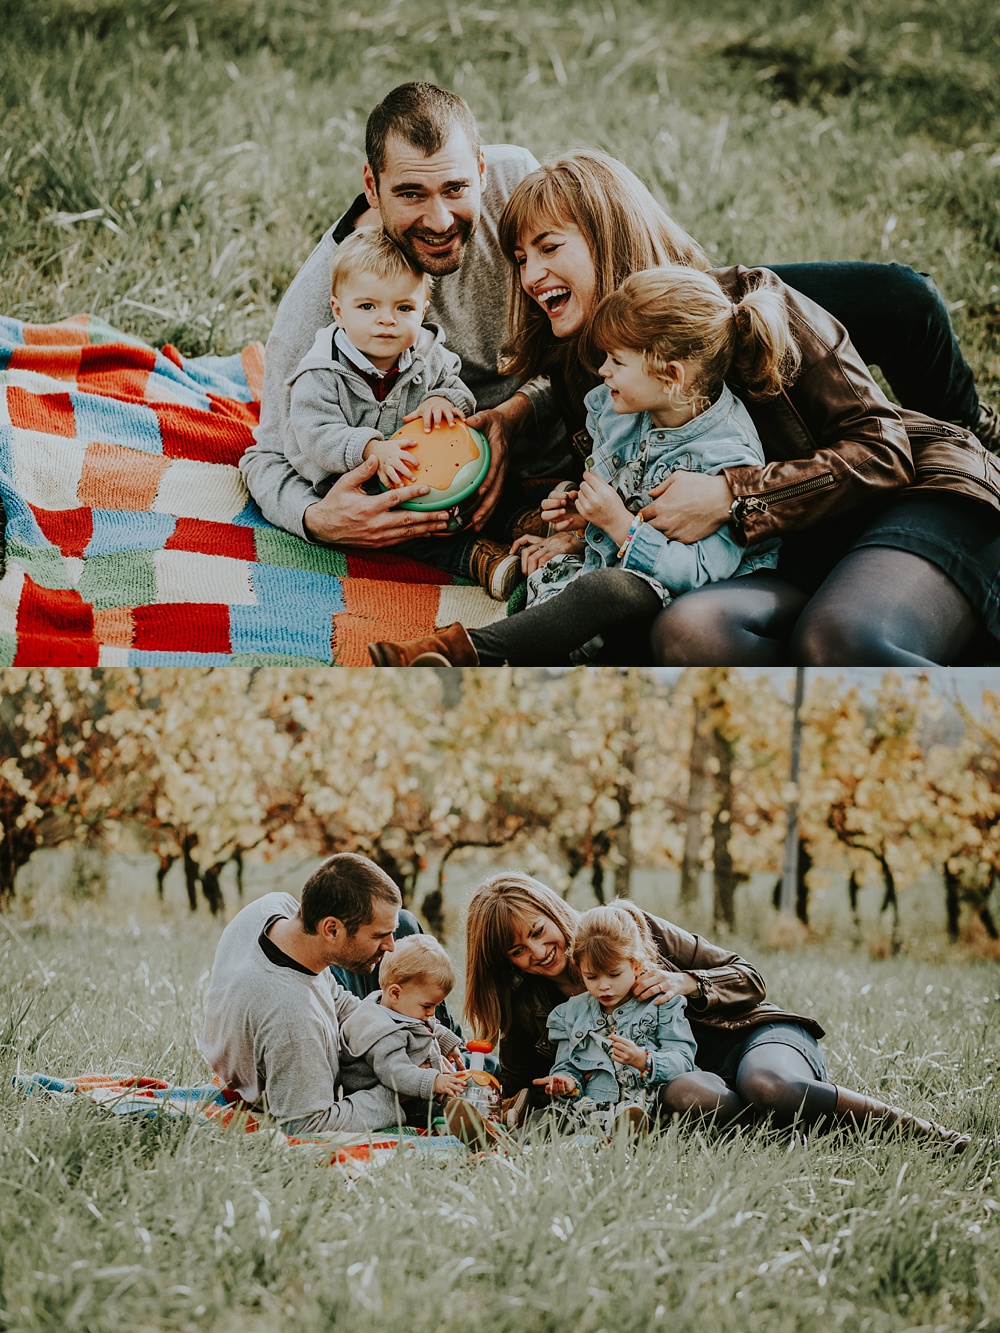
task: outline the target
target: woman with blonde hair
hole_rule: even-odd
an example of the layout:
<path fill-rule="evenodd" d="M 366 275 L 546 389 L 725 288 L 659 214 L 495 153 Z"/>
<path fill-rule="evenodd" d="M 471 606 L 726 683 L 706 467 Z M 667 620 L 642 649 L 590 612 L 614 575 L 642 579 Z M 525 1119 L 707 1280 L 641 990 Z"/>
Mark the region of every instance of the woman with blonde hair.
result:
<path fill-rule="evenodd" d="M 765 985 L 757 969 L 746 960 L 645 911 L 642 915 L 659 960 L 636 976 L 632 992 L 638 1000 L 663 1003 L 686 996 L 686 1015 L 696 1042 L 696 1070 L 673 1077 L 660 1094 L 660 1107 L 667 1113 L 696 1112 L 728 1123 L 739 1118 L 770 1117 L 777 1123 L 899 1126 L 902 1132 L 938 1142 L 959 1151 L 969 1145 L 969 1137 L 828 1081 L 825 1061 L 818 1041 L 825 1033 L 816 1021 L 765 1002 Z M 510 1127 L 523 1122 L 530 1108 L 545 1105 L 543 1088 L 556 1057 L 547 1022 L 554 1008 L 586 990 L 570 954 L 580 915 L 541 881 L 519 872 L 504 872 L 487 879 L 474 893 L 468 909 L 465 1012 L 479 1036 L 499 1044 L 502 1086 Z"/>
<path fill-rule="evenodd" d="M 723 290 L 737 305 L 752 288 L 782 293 L 801 358 L 797 374 L 775 395 L 754 401 L 737 365 L 725 381 L 745 402 L 763 443 L 766 462 L 726 467 L 715 476 L 679 469 L 663 480 L 642 512 L 645 522 L 680 543 L 694 543 L 728 523 L 738 543 L 783 539 L 779 571 L 758 570 L 687 592 L 661 612 L 652 636 L 656 659 L 662 663 L 775 664 L 789 659 L 818 664 L 950 663 L 985 636 L 1000 637 L 1000 605 L 994 582 L 1000 562 L 1000 464 L 967 430 L 889 404 L 838 320 L 767 270 L 736 267 L 713 271 Z M 600 302 L 637 270 L 678 263 L 705 269 L 705 255 L 626 167 L 603 154 L 584 150 L 565 154 L 530 173 L 514 190 L 499 221 L 499 240 L 511 267 L 509 373 L 546 376 L 580 460 L 592 453 L 584 417 L 584 395 L 595 385 L 591 319 Z M 529 572 L 561 553 L 582 551 L 561 495 L 542 508 L 562 530 L 556 538 L 520 538 L 524 568 Z"/>

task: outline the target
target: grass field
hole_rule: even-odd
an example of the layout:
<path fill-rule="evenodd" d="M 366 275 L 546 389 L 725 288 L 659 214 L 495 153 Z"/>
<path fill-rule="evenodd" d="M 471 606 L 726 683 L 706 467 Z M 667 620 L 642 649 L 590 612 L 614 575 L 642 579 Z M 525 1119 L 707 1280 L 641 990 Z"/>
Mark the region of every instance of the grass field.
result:
<path fill-rule="evenodd" d="M 90 1106 L 23 1098 L 8 1085 L 14 1071 L 154 1073 L 182 1082 L 201 1081 L 206 1073 L 195 1045 L 219 925 L 187 914 L 176 893 L 159 909 L 145 874 L 102 901 L 49 906 L 0 920 L 0 1329 L 219 1329 L 588 1330 L 715 1329 L 990 1330 L 1000 1329 L 1000 1206 L 996 1180 L 1000 1157 L 1000 992 L 996 963 L 899 959 L 880 962 L 835 946 L 769 954 L 757 943 L 740 944 L 763 968 L 772 996 L 823 1018 L 831 1076 L 977 1133 L 974 1149 L 955 1159 L 900 1142 L 818 1135 L 807 1142 L 765 1131 L 725 1140 L 678 1127 L 632 1152 L 556 1143 L 505 1160 L 395 1161 L 357 1181 L 291 1157 L 271 1140 L 154 1121 L 123 1123 Z"/>
<path fill-rule="evenodd" d="M 0 107 L 5 131 L 0 157 L 0 313 L 41 322 L 86 309 L 156 343 L 173 339 L 185 353 L 229 351 L 267 333 L 278 299 L 312 245 L 358 189 L 366 112 L 390 86 L 409 78 L 429 78 L 457 89 L 469 99 L 488 140 L 521 142 L 540 155 L 575 144 L 598 145 L 626 159 L 720 262 L 847 258 L 896 260 L 933 273 L 952 307 L 966 350 L 988 395 L 1000 388 L 1000 82 L 1000 13 L 991 1 L 850 0 L 721 0 L 710 9 L 692 0 L 665 7 L 653 0 L 513 0 L 496 8 L 463 0 L 382 0 L 175 0 L 147 6 L 136 0 L 0 0 Z"/>

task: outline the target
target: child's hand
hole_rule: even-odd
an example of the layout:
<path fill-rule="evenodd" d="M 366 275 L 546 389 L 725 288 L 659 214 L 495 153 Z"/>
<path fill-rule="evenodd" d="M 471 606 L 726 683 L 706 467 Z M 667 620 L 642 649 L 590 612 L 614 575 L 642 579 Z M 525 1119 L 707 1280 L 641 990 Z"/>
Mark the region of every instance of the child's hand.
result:
<path fill-rule="evenodd" d="M 618 543 L 625 542 L 633 518 L 617 491 L 593 472 L 587 470 L 584 474 L 575 502 L 576 511 L 585 519 L 599 527 Z"/>
<path fill-rule="evenodd" d="M 464 1072 L 466 1068 L 460 1047 L 456 1047 L 446 1058 L 457 1070 Z"/>
<path fill-rule="evenodd" d="M 533 1084 L 541 1086 L 548 1095 L 552 1096 L 569 1095 L 574 1093 L 579 1089 L 576 1081 L 568 1075 L 550 1075 L 545 1078 L 533 1080 Z"/>
<path fill-rule="evenodd" d="M 448 1098 L 460 1096 L 465 1092 L 465 1079 L 461 1074 L 443 1071 L 436 1076 L 433 1085 L 433 1090 L 436 1095 Z"/>
<path fill-rule="evenodd" d="M 615 1033 L 610 1036 L 611 1055 L 614 1062 L 623 1065 L 630 1065 L 638 1069 L 644 1070 L 646 1066 L 647 1051 L 619 1034 Z"/>
<path fill-rule="evenodd" d="M 585 521 L 574 505 L 579 491 L 575 490 L 561 491 L 544 498 L 541 503 L 542 518 L 552 524 L 560 532 L 571 528 L 580 529 Z"/>
<path fill-rule="evenodd" d="M 431 396 L 422 402 L 416 410 L 403 418 L 404 423 L 418 419 L 423 421 L 425 432 L 429 432 L 433 427 L 445 422 L 449 425 L 453 425 L 455 420 L 464 420 L 464 414 L 449 400 L 440 396 Z"/>
<path fill-rule="evenodd" d="M 363 456 L 366 460 L 374 455 L 378 461 L 378 477 L 386 487 L 393 488 L 410 484 L 411 476 L 417 469 L 417 463 L 406 455 L 406 451 L 414 449 L 416 445 L 415 441 L 400 437 L 392 439 L 373 439 L 364 447 Z"/>

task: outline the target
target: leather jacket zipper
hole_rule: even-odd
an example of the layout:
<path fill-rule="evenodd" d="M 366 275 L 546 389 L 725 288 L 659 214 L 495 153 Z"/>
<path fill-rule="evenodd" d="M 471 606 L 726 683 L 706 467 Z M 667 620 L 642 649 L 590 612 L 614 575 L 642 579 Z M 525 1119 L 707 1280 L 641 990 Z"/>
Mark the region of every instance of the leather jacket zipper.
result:
<path fill-rule="evenodd" d="M 776 502 L 795 498 L 834 484 L 835 480 L 832 473 L 826 473 L 811 479 L 770 492 L 767 498 L 752 495 L 743 498 L 746 511 L 767 512 L 769 505 Z"/>
<path fill-rule="evenodd" d="M 985 478 L 954 468 L 935 467 L 933 470 L 935 475 L 954 476 L 969 481 L 991 493 L 1000 501 L 1000 489 L 994 486 Z"/>

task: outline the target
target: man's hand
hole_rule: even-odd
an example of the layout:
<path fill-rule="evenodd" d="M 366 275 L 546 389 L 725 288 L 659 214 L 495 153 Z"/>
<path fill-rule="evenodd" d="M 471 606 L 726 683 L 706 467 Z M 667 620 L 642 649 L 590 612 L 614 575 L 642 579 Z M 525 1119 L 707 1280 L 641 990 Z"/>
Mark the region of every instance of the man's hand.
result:
<path fill-rule="evenodd" d="M 724 474 L 713 475 L 677 470 L 649 492 L 653 500 L 642 511 L 643 519 L 669 538 L 688 544 L 701 540 L 717 530 L 726 522 L 734 497 Z"/>
<path fill-rule="evenodd" d="M 509 449 L 512 441 L 533 416 L 533 407 L 527 395 L 519 392 L 498 407 L 478 412 L 466 420 L 467 425 L 484 433 L 490 446 L 491 458 L 490 468 L 480 491 L 480 503 L 471 520 L 471 526 L 476 531 L 481 531 L 498 503 L 509 463 Z"/>
<path fill-rule="evenodd" d="M 419 419 L 423 422 L 425 434 L 429 432 L 436 426 L 446 422 L 449 426 L 464 419 L 464 414 L 449 400 L 436 394 L 424 400 L 416 410 L 403 417 L 404 424 Z"/>
<path fill-rule="evenodd" d="M 575 502 L 577 512 L 589 522 L 599 527 L 615 541 L 620 544 L 626 540 L 632 520 L 632 515 L 625 505 L 620 495 L 614 488 L 592 471 L 585 471 Z"/>
<path fill-rule="evenodd" d="M 465 1090 L 465 1078 L 457 1073 L 443 1071 L 434 1078 L 433 1089 L 435 1095 L 449 1098 L 462 1096 Z"/>
<path fill-rule="evenodd" d="M 573 1078 L 567 1075 L 552 1075 L 542 1078 L 533 1080 L 533 1085 L 542 1086 L 544 1091 L 550 1096 L 569 1095 L 575 1093 L 578 1089 L 576 1082 Z"/>
<path fill-rule="evenodd" d="M 544 538 L 528 534 L 516 539 L 510 548 L 513 554 L 520 553 L 522 571 L 526 576 L 541 567 L 558 554 L 583 554 L 584 543 L 573 534 L 568 532 Z"/>
<path fill-rule="evenodd" d="M 622 1065 L 628 1065 L 641 1070 L 645 1070 L 647 1055 L 647 1051 L 637 1045 L 627 1038 L 617 1033 L 613 1033 L 610 1038 L 612 1060 L 616 1063 Z"/>
<path fill-rule="evenodd" d="M 339 478 L 323 498 L 308 506 L 303 517 L 303 524 L 308 537 L 317 542 L 366 548 L 379 548 L 396 544 L 412 538 L 447 534 L 447 520 L 443 513 L 423 513 L 397 508 L 401 503 L 428 494 L 429 488 L 424 485 L 409 485 L 375 496 L 368 495 L 361 487 L 375 475 L 379 461 L 373 457 L 366 460 L 357 468 Z"/>

